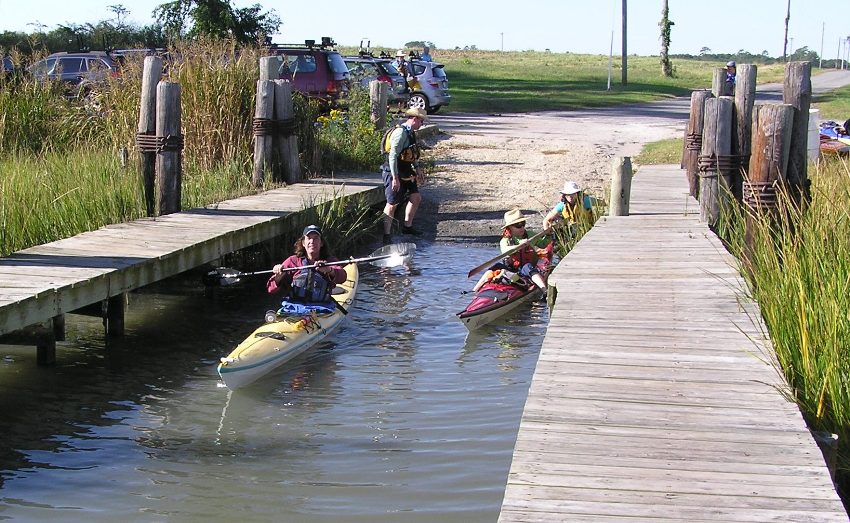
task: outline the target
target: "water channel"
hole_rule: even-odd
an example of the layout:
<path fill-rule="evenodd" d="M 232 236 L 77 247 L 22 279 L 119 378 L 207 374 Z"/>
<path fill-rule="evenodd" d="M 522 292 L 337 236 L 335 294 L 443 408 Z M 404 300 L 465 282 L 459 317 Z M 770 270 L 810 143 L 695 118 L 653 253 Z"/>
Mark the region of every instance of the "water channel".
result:
<path fill-rule="evenodd" d="M 231 392 L 220 384 L 213 365 L 261 322 L 264 310 L 274 307 L 277 299 L 265 294 L 262 278 L 208 294 L 196 278 L 177 278 L 130 296 L 126 337 L 105 347 L 100 319 L 68 316 L 68 341 L 59 344 L 56 367 L 37 367 L 34 348 L 0 345 L 0 521 L 115 521 L 494 522 L 498 516 L 521 413 L 545 330 L 546 306 L 538 302 L 470 336 L 453 315 L 469 301 L 466 271 L 494 254 L 494 247 L 421 242 L 410 268 L 380 269 L 363 266 L 355 308 L 331 341 L 246 389 Z"/>

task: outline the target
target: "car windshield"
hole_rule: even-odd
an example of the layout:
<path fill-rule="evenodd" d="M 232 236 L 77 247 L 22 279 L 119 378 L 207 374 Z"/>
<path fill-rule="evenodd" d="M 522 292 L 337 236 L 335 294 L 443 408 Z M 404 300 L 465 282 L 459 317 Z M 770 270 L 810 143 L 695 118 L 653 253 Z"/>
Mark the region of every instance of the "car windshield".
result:
<path fill-rule="evenodd" d="M 337 52 L 332 52 L 327 54 L 328 63 L 332 72 L 339 74 L 344 74 L 349 72 L 348 68 L 342 58 Z"/>
<path fill-rule="evenodd" d="M 78 73 L 85 70 L 83 66 L 83 58 L 61 58 L 58 64 L 58 70 L 54 72 L 65 73 Z"/>
<path fill-rule="evenodd" d="M 432 67 L 433 76 L 438 78 L 445 79 L 447 76 L 443 68 L 445 66 L 441 65 L 437 66 L 436 65 Z"/>

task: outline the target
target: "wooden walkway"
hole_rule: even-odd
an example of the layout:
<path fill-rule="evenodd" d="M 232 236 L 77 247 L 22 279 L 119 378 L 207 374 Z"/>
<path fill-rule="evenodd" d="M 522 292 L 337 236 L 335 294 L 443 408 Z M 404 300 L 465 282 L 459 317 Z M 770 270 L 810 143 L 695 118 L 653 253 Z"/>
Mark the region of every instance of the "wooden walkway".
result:
<path fill-rule="evenodd" d="M 796 406 L 782 396 L 784 382 L 770 362 L 770 349 L 758 322 L 758 307 L 741 297 L 743 283 L 718 238 L 699 222 L 697 202 L 688 197 L 685 176 L 678 167 L 643 167 L 633 180 L 631 216 L 602 219 L 562 262 L 549 280 L 558 287 L 557 300 L 525 405 L 499 521 L 503 523 L 575 521 L 802 522 L 848 521 L 823 459 Z"/>
<path fill-rule="evenodd" d="M 371 177 L 337 176 L 335 180 L 316 179 L 256 195 L 222 202 L 214 206 L 189 210 L 169 215 L 109 226 L 69 238 L 17 252 L 0 260 L 0 335 L 14 331 L 107 299 L 213 261 L 227 254 L 273 238 L 295 226 L 294 215 L 305 208 L 331 199 L 362 195 L 370 206 L 385 201 L 380 176 Z"/>

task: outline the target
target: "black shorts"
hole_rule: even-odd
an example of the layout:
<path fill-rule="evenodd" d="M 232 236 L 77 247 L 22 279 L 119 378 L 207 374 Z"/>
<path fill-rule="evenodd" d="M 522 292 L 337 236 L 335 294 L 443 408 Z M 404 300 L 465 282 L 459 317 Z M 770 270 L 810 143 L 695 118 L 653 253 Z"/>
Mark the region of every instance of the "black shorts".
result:
<path fill-rule="evenodd" d="M 399 162 L 400 186 L 399 191 L 393 191 L 392 186 L 392 175 L 388 169 L 383 170 L 383 181 L 385 189 L 385 194 L 388 205 L 396 205 L 402 202 L 411 194 L 418 193 L 418 185 L 416 181 L 415 172 L 411 164 L 404 162 Z M 402 164 L 406 164 L 405 168 Z M 405 178 L 411 178 L 406 180 Z"/>

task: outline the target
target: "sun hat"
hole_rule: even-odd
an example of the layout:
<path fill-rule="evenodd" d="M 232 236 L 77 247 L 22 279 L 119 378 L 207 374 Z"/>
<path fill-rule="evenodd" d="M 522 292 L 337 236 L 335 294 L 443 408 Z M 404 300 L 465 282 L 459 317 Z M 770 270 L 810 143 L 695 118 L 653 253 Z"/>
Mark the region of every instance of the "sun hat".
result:
<path fill-rule="evenodd" d="M 561 191 L 562 194 L 569 195 L 577 193 L 581 191 L 581 190 L 577 183 L 573 181 L 566 181 L 563 188 Z"/>
<path fill-rule="evenodd" d="M 395 57 L 402 57 L 406 56 L 405 52 L 401 49 L 399 49 L 396 53 Z"/>
<path fill-rule="evenodd" d="M 410 108 L 406 110 L 404 114 L 410 117 L 417 117 L 423 120 L 423 121 L 427 119 L 427 112 L 419 108 Z"/>
<path fill-rule="evenodd" d="M 309 225 L 303 229 L 302 237 L 306 237 L 307 235 L 311 233 L 315 233 L 319 235 L 321 238 L 321 232 L 320 228 L 316 225 Z"/>
<path fill-rule="evenodd" d="M 519 208 L 515 208 L 508 211 L 504 213 L 504 224 L 503 228 L 507 228 L 507 227 L 516 223 L 527 221 L 526 220 Z"/>
<path fill-rule="evenodd" d="M 726 63 L 726 67 L 736 67 L 736 62 L 734 61 L 729 61 Z"/>

